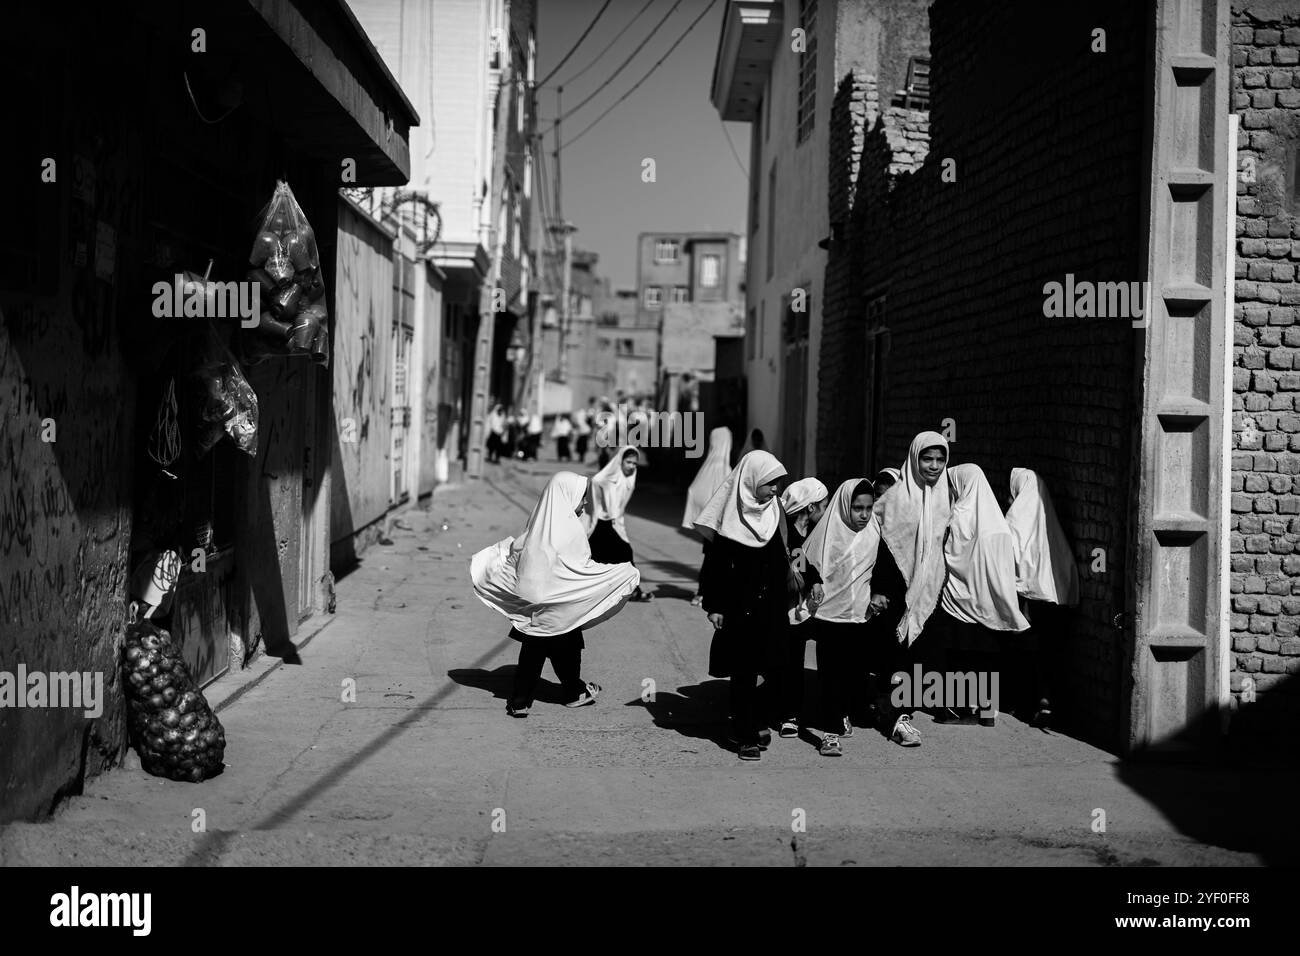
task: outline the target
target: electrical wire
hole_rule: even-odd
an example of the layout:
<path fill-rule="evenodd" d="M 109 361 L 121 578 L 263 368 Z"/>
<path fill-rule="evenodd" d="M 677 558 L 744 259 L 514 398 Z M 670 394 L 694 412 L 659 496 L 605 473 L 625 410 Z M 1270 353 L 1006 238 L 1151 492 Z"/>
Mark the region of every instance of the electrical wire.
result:
<path fill-rule="evenodd" d="M 605 0 L 605 2 L 571 49 L 564 57 L 537 86 L 543 86 L 555 73 L 559 71 L 580 46 L 609 6 L 612 0 Z"/>
<path fill-rule="evenodd" d="M 587 72 L 614 47 L 624 34 L 653 4 L 656 0 L 648 0 L 645 4 L 637 13 L 610 42 L 588 65 L 565 81 L 561 86 L 570 85 Z"/>
<path fill-rule="evenodd" d="M 682 0 L 677 0 L 650 32 L 609 77 L 603 82 L 590 94 L 579 103 L 557 117 L 556 124 L 574 114 L 610 85 L 613 81 L 635 58 L 681 4 Z"/>
<path fill-rule="evenodd" d="M 668 50 L 635 85 L 609 107 L 591 123 L 571 139 L 564 143 L 561 148 L 566 148 L 572 145 L 596 125 L 615 108 L 623 102 L 645 82 L 670 56 L 691 31 L 716 4 L 718 0 L 711 0 Z"/>
<path fill-rule="evenodd" d="M 749 180 L 749 174 L 747 169 L 743 163 L 736 148 L 724 121 L 723 122 L 720 117 L 719 121 L 730 148 L 731 152 L 747 181 Z"/>
<path fill-rule="evenodd" d="M 183 71 L 183 75 L 187 92 L 195 113 L 202 122 L 209 125 L 214 125 L 218 124 L 228 117 L 242 105 L 242 101 L 237 103 L 216 119 L 208 119 L 199 108 L 193 93 L 188 76 L 188 71 Z"/>

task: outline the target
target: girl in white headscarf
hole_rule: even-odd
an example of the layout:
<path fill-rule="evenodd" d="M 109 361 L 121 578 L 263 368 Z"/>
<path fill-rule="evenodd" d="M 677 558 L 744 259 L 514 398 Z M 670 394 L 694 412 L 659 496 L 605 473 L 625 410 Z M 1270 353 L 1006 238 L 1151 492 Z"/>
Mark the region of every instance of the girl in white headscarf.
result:
<path fill-rule="evenodd" d="M 854 694 L 862 689 L 855 685 L 860 674 L 865 677 L 868 658 L 866 620 L 869 615 L 872 574 L 881 540 L 879 519 L 873 514 L 874 488 L 869 480 L 854 478 L 841 483 L 825 515 L 805 542 L 804 552 L 810 566 L 821 572 L 823 596 L 813 613 L 810 626 L 816 643 L 818 681 L 821 689 L 822 715 L 817 724 L 822 731 L 821 755 L 841 756 L 840 737 L 853 736 L 852 714 L 857 710 Z"/>
<path fill-rule="evenodd" d="M 505 448 L 507 419 L 503 406 L 496 404 L 488 417 L 487 455 L 489 463 L 499 463 L 501 454 Z"/>
<path fill-rule="evenodd" d="M 1005 516 L 1013 538 L 1017 570 L 1017 590 L 1024 599 L 1040 602 L 1029 617 L 1036 621 L 1027 650 L 1032 678 L 1022 672 L 1016 684 L 1027 690 L 1032 687 L 1032 698 L 1024 703 L 1023 711 L 1035 725 L 1045 726 L 1052 720 L 1046 669 L 1041 650 L 1042 634 L 1056 612 L 1048 606 L 1076 606 L 1079 601 L 1079 579 L 1072 548 L 1059 521 L 1046 485 L 1035 472 L 1024 468 L 1012 468 L 1010 481 L 1011 503 Z"/>
<path fill-rule="evenodd" d="M 702 604 L 715 630 L 715 641 L 723 650 L 713 658 L 721 660 L 726 673 L 710 668 L 713 676 L 730 676 L 732 730 L 741 759 L 758 760 L 771 737 L 760 711 L 757 696 L 758 677 L 783 652 L 788 624 L 786 590 L 790 566 L 783 538 L 784 519 L 777 494 L 779 481 L 787 475 L 784 466 L 768 452 L 756 451 L 743 457 L 698 516 L 694 526 L 711 543 L 701 573 Z"/>
<path fill-rule="evenodd" d="M 724 425 L 711 430 L 708 455 L 688 488 L 682 523 L 682 527 L 691 531 L 695 531 L 695 521 L 709 500 L 726 479 L 731 469 L 730 458 L 733 438 L 730 429 Z M 698 606 L 702 600 L 698 587 L 691 602 L 692 606 Z M 703 546 L 706 554 L 708 547 L 707 541 Z"/>
<path fill-rule="evenodd" d="M 944 552 L 948 572 L 941 601 L 949 665 L 955 672 L 974 673 L 986 683 L 976 686 L 996 697 L 999 689 L 992 683 L 993 675 L 1002 675 L 1000 634 L 1024 632 L 1030 626 L 1019 609 L 1012 534 L 983 471 L 974 464 L 954 465 L 947 471 L 954 501 Z M 964 705 L 972 715 L 978 710 L 977 701 L 948 701 L 941 713 L 948 719 L 964 716 L 947 708 Z M 980 723 L 991 726 L 995 723 L 997 700 L 979 713 Z"/>
<path fill-rule="evenodd" d="M 610 565 L 593 562 L 579 514 L 588 506 L 589 481 L 571 472 L 558 472 L 550 479 L 519 538 L 507 538 L 475 554 L 471 560 L 471 578 L 476 595 L 488 606 L 511 620 L 510 638 L 521 641 L 520 657 L 507 710 L 512 717 L 527 717 L 544 662 L 549 658 L 573 708 L 593 703 L 600 686 L 581 680 L 582 631 L 616 614 L 639 584 L 639 572 L 629 563 Z"/>
<path fill-rule="evenodd" d="M 800 716 L 804 709 L 804 674 L 807 642 L 812 636 L 808 629 L 794 626 L 805 623 L 822 598 L 822 583 L 818 569 L 810 565 L 804 555 L 804 541 L 822 519 L 829 494 L 824 484 L 814 476 L 794 481 L 780 496 L 786 531 L 786 543 L 791 569 L 786 590 L 790 627 L 784 652 L 774 664 L 780 671 L 770 676 L 780 694 L 779 712 L 781 717 L 780 736 L 790 738 L 798 737 Z"/>
<path fill-rule="evenodd" d="M 872 601 L 875 636 L 889 626 L 889 635 L 883 639 L 898 642 L 890 672 L 910 672 L 919 659 L 914 647 L 941 596 L 945 574 L 943 542 L 951 510 L 950 488 L 944 474 L 948 460 L 948 442 L 940 433 L 929 431 L 918 434 L 911 443 L 906 464 L 900 470 L 900 479 L 883 495 L 879 515 L 883 544 L 873 576 Z M 909 709 L 891 698 L 887 707 L 882 701 L 878 709 L 893 741 L 907 747 L 920 746 L 920 735 L 911 724 Z M 928 653 L 938 650 L 930 640 Z"/>
<path fill-rule="evenodd" d="M 625 562 L 634 563 L 625 520 L 626 509 L 635 489 L 639 455 L 636 446 L 626 445 L 619 448 L 618 452 L 592 479 L 592 517 L 594 521 L 589 540 L 593 561 L 614 564 Z M 638 586 L 631 599 L 635 601 L 647 601 L 653 598 Z"/>

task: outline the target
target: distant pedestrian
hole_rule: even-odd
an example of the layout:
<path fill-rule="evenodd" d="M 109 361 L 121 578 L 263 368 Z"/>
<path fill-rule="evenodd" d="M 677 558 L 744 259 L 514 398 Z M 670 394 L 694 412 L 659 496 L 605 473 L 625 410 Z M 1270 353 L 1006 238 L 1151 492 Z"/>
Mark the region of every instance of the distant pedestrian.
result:
<path fill-rule="evenodd" d="M 766 441 L 762 430 L 758 428 L 752 429 L 746 442 L 742 448 L 739 457 L 742 458 L 752 451 L 759 450 L 766 450 Z"/>
<path fill-rule="evenodd" d="M 529 416 L 523 416 L 526 420 L 523 453 L 523 459 L 536 462 L 544 431 L 542 420 L 540 413 Z"/>
<path fill-rule="evenodd" d="M 872 572 L 877 558 L 880 539 L 880 520 L 873 515 L 874 489 L 871 480 L 851 479 L 841 483 L 825 515 L 803 545 L 808 566 L 819 571 L 823 580 L 821 600 L 813 608 L 809 629 L 815 642 L 821 715 L 817 726 L 823 731 L 819 753 L 825 756 L 841 756 L 840 738 L 853 736 L 853 715 L 859 713 L 866 700 L 856 696 L 869 690 L 867 675 L 882 668 L 868 644 L 868 623 Z"/>
<path fill-rule="evenodd" d="M 687 498 L 681 526 L 694 532 L 696 520 L 711 497 L 725 481 L 731 469 L 730 458 L 732 443 L 732 435 L 729 427 L 721 426 L 710 431 L 708 454 L 688 489 Z M 698 585 L 691 603 L 697 607 L 702 601 Z M 707 540 L 704 544 L 704 551 L 707 556 L 708 544 Z"/>
<path fill-rule="evenodd" d="M 783 518 L 777 492 L 787 469 L 768 452 L 753 452 L 743 458 L 698 516 L 695 527 L 711 541 L 701 574 L 702 603 L 722 650 L 720 655 L 730 676 L 732 733 L 742 760 L 758 760 L 772 737 L 760 712 L 757 694 L 759 675 L 782 653 L 788 623 L 786 593 L 789 562 L 781 532 Z"/>
<path fill-rule="evenodd" d="M 608 563 L 633 562 L 633 554 L 625 522 L 626 509 L 635 489 L 639 452 L 635 446 L 628 445 L 620 448 L 617 455 L 592 478 L 592 515 L 594 523 L 589 539 L 593 560 Z M 634 601 L 650 601 L 654 596 L 644 591 L 639 586 L 630 599 Z"/>
<path fill-rule="evenodd" d="M 470 568 L 474 591 L 483 603 L 507 617 L 512 626 L 509 636 L 522 644 L 506 712 L 513 717 L 528 717 L 545 660 L 549 659 L 567 697 L 566 706 L 575 707 L 592 704 L 602 688 L 581 678 L 583 631 L 617 614 L 639 583 L 639 572 L 628 563 L 606 564 L 593 562 L 580 516 L 591 496 L 588 479 L 564 470 L 551 476 L 520 537 L 505 539 L 473 555 Z"/>
<path fill-rule="evenodd" d="M 1058 607 L 1076 606 L 1079 602 L 1079 578 L 1072 547 L 1059 521 L 1046 484 L 1035 472 L 1024 468 L 1012 468 L 1010 480 L 1011 501 L 1005 516 L 1013 537 L 1017 569 L 1017 592 L 1029 603 L 1024 614 L 1032 622 L 1024 654 L 1017 655 L 1011 690 L 1012 694 L 1020 693 L 1019 707 L 1035 726 L 1047 726 L 1052 720 L 1051 696 L 1043 652 L 1044 636 L 1060 631 L 1052 625 L 1059 614 Z"/>
<path fill-rule="evenodd" d="M 487 453 L 489 463 L 499 463 L 502 453 L 505 449 L 506 443 L 506 415 L 502 405 L 497 404 L 488 417 Z"/>
<path fill-rule="evenodd" d="M 556 441 L 557 455 L 557 460 L 561 462 L 570 462 L 572 458 L 570 451 L 570 438 L 573 428 L 572 423 L 567 415 L 558 415 L 552 427 L 552 438 Z"/>
<path fill-rule="evenodd" d="M 595 405 L 595 397 L 590 397 L 587 408 L 578 410 L 574 416 L 574 425 L 576 436 L 576 451 L 578 464 L 584 464 L 593 425 L 595 421 L 596 410 Z"/>

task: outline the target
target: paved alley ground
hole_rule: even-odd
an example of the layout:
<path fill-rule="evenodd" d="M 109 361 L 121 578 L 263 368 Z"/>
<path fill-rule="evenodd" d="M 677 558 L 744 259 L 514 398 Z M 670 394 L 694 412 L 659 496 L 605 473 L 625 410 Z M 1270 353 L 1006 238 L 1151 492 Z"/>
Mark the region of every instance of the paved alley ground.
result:
<path fill-rule="evenodd" d="M 710 629 L 701 610 L 688 605 L 699 560 L 699 544 L 679 532 L 680 500 L 640 489 L 628 524 L 644 582 L 659 594 L 654 603 L 630 605 L 612 621 L 588 632 L 583 675 L 605 686 L 597 706 L 573 710 L 548 702 L 559 688 L 551 682 L 527 721 L 506 718 L 505 696 L 518 652 L 505 621 L 474 598 L 467 576 L 471 553 L 522 528 L 540 487 L 556 465 L 494 465 L 487 480 L 438 489 L 429 510 L 406 511 L 392 528 L 392 544 L 367 551 L 359 568 L 337 584 L 337 618 L 302 649 L 301 663 L 281 665 L 219 712 L 228 738 L 226 772 L 203 785 L 176 783 L 124 768 L 99 778 L 45 823 L 11 825 L 0 832 L 0 864 L 141 865 L 418 864 L 1129 865 L 1282 863 L 1295 860 L 1285 835 L 1254 810 L 1295 793 L 1296 775 L 1186 767 L 1129 767 L 1095 747 L 1003 717 L 996 728 L 936 725 L 918 716 L 924 746 L 907 751 L 864 729 L 846 741 L 843 759 L 823 759 L 809 740 L 776 740 L 759 763 L 743 763 L 721 744 L 728 686 L 706 675 Z M 356 703 L 341 701 L 346 678 L 356 680 Z M 1105 833 L 1092 829 L 1097 810 L 1105 812 Z M 223 699 L 221 681 L 208 694 Z"/>

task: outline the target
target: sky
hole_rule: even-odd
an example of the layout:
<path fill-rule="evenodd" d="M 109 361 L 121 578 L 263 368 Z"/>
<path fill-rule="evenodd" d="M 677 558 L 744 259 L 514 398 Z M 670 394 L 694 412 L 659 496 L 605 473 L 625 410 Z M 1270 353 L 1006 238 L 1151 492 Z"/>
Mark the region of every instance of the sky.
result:
<path fill-rule="evenodd" d="M 642 78 L 706 7 L 713 5 L 669 57 L 640 87 L 561 154 L 564 216 L 578 228 L 573 245 L 599 254 L 598 274 L 609 278 L 614 288 L 634 287 L 636 279 L 636 237 L 643 231 L 729 231 L 744 236 L 748 192 L 749 124 L 722 122 L 710 99 L 710 82 L 726 0 L 683 0 L 629 65 L 589 103 L 562 122 L 563 141 L 571 140 Z M 614 0 L 567 63 L 538 92 L 539 131 L 549 130 L 556 115 L 556 88 L 562 84 L 566 111 L 579 103 L 609 78 L 673 6 L 674 0 L 651 0 L 648 7 L 611 47 L 611 42 L 646 5 L 647 0 Z M 598 13 L 604 0 L 537 0 L 538 80 L 547 77 Z M 554 190 L 554 132 L 544 135 L 546 188 Z M 654 158 L 656 182 L 642 182 L 643 160 Z M 723 129 L 724 124 L 739 157 L 733 156 Z M 599 55 L 595 65 L 577 77 Z"/>

